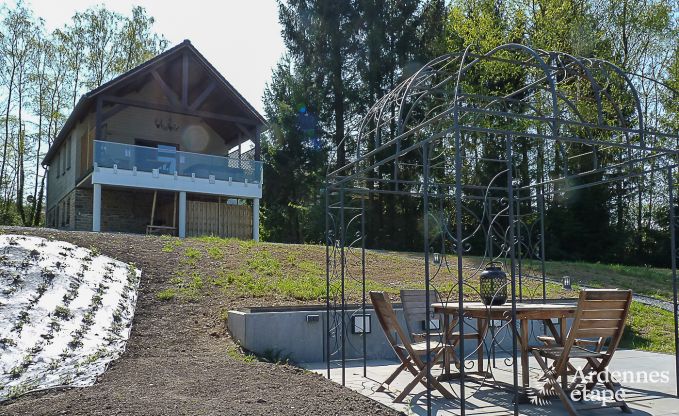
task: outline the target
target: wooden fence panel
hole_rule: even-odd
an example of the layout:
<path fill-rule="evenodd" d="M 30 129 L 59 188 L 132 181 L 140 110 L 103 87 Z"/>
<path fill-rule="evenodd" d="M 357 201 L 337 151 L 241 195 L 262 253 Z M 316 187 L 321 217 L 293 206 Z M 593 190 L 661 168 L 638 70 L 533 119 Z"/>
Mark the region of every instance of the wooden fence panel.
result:
<path fill-rule="evenodd" d="M 213 202 L 191 201 L 187 201 L 187 236 L 197 236 L 210 235 L 222 237 L 233 237 L 241 239 L 252 239 L 252 207 L 245 205 L 230 205 Z"/>

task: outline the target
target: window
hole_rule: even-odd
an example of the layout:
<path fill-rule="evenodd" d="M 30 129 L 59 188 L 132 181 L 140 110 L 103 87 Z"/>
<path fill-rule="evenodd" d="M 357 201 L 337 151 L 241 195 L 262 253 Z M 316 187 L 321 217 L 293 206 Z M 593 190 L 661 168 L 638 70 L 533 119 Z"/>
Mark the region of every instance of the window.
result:
<path fill-rule="evenodd" d="M 66 206 L 65 213 L 65 225 L 68 226 L 70 225 L 71 200 L 70 196 L 67 198 L 65 202 Z"/>
<path fill-rule="evenodd" d="M 71 168 L 72 152 L 72 141 L 70 138 L 67 142 L 67 148 L 66 146 L 67 152 L 67 170 Z"/>
<path fill-rule="evenodd" d="M 66 146 L 65 144 L 61 146 L 61 167 L 62 175 L 65 174 L 66 168 L 66 159 L 68 155 L 66 153 Z"/>

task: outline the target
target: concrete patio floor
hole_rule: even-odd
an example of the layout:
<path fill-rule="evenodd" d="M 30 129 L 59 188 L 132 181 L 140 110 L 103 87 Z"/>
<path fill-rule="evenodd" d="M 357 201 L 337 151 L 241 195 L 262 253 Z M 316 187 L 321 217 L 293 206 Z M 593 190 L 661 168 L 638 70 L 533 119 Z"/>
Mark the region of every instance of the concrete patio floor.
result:
<path fill-rule="evenodd" d="M 649 374 L 653 371 L 669 374 L 669 381 L 651 382 L 636 381 L 622 383 L 625 393 L 625 399 L 635 415 L 652 415 L 656 416 L 679 415 L 679 400 L 676 396 L 675 364 L 674 356 L 633 350 L 618 350 L 609 369 L 619 371 L 645 372 Z M 402 373 L 391 385 L 390 390 L 383 392 L 375 392 L 380 382 L 388 377 L 398 366 L 397 361 L 381 360 L 368 361 L 367 377 L 363 377 L 362 360 L 347 361 L 345 373 L 346 387 L 356 391 L 363 395 L 409 415 L 427 415 L 426 389 L 419 384 L 403 403 L 392 403 L 393 398 L 412 380 L 409 374 Z M 466 415 L 490 415 L 494 416 L 513 415 L 513 393 L 486 384 L 481 386 L 471 380 L 466 383 Z M 532 404 L 520 404 L 519 413 L 527 416 L 550 415 L 568 415 L 558 397 L 551 397 L 548 403 Z M 432 394 L 432 415 L 457 415 L 461 414 L 459 401 L 446 400 L 436 390 Z M 507 366 L 504 359 L 498 357 L 492 372 L 496 380 L 511 385 L 513 378 L 511 365 Z M 537 387 L 542 384 L 537 380 L 541 373 L 536 362 L 531 358 L 530 367 L 531 386 Z M 596 416 L 625 414 L 616 408 L 583 411 L 583 414 Z M 302 366 L 309 370 L 326 375 L 326 363 L 309 363 Z M 330 377 L 333 381 L 341 383 L 341 366 L 334 362 Z M 442 384 L 448 389 L 458 394 L 460 389 L 458 379 Z M 440 374 L 441 369 L 436 367 L 433 374 Z"/>

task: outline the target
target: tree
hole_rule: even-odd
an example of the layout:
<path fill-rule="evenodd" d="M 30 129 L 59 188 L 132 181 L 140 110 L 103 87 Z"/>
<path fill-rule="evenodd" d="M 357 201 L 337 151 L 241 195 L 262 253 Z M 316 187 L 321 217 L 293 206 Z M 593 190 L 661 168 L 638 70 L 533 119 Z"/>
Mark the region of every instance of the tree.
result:
<path fill-rule="evenodd" d="M 277 66 L 273 73 L 272 81 L 267 86 L 264 97 L 265 113 L 270 121 L 271 130 L 264 140 L 262 156 L 266 167 L 264 173 L 263 210 L 264 238 L 274 241 L 301 243 L 316 238 L 319 234 L 323 217 L 318 203 L 327 154 L 327 148 L 320 139 L 321 132 L 317 119 L 317 97 L 307 95 L 312 82 L 310 75 L 301 68 L 294 68 L 289 58 L 285 57 Z"/>
<path fill-rule="evenodd" d="M 392 88 L 406 75 L 444 49 L 446 8 L 442 0 L 415 1 L 373 0 L 327 2 L 314 0 L 279 1 L 279 18 L 283 28 L 283 35 L 288 51 L 288 61 L 296 78 L 303 71 L 307 106 L 317 121 L 320 141 L 330 150 L 329 170 L 345 165 L 348 155 L 355 151 L 356 144 L 350 134 L 361 117 L 376 100 Z M 397 202 L 396 198 L 380 195 L 377 200 L 369 202 L 369 233 L 375 244 L 387 243 L 396 247 L 412 244 L 413 237 L 418 231 L 404 222 L 404 215 L 417 215 L 417 201 Z M 309 211 L 322 211 L 321 201 L 314 196 L 304 199 L 313 203 Z M 376 175 L 380 178 L 391 177 L 393 169 L 380 167 Z M 408 167 L 402 174 L 414 179 L 418 172 Z M 325 172 L 310 172 L 320 184 Z M 392 126 L 385 141 L 395 137 L 395 126 Z M 271 85 L 283 75 L 280 71 L 275 71 Z M 292 216 L 276 217 L 282 221 L 294 220 Z M 279 115 L 272 106 L 273 114 L 267 113 L 270 117 Z M 315 234 L 310 240 L 317 241 L 320 236 Z M 406 164 L 412 161 L 407 159 L 402 161 Z M 373 146 L 371 137 L 368 142 Z"/>
<path fill-rule="evenodd" d="M 120 30 L 119 37 L 119 42 L 121 50 L 120 54 L 115 65 L 116 72 L 121 73 L 133 68 L 148 60 L 167 48 L 168 42 L 164 37 L 153 32 L 154 18 L 148 15 L 143 7 L 139 6 L 135 6 L 132 10 L 132 16 L 125 19 Z"/>
<path fill-rule="evenodd" d="M 349 0 L 328 1 L 318 0 L 279 0 L 279 20 L 283 28 L 283 36 L 290 56 L 298 66 L 308 68 L 312 73 L 313 85 L 325 94 L 327 98 L 320 103 L 319 112 L 321 123 L 324 131 L 329 132 L 330 138 L 336 151 L 336 166 L 343 166 L 346 161 L 346 147 L 343 141 L 346 133 L 345 125 L 353 109 L 351 105 L 355 92 L 354 67 L 358 40 L 357 33 L 358 24 L 357 19 L 358 15 L 356 4 Z"/>
<path fill-rule="evenodd" d="M 5 109 L 4 122 L 5 132 L 3 146 L 3 155 L 0 164 L 0 187 L 4 182 L 6 190 L 8 152 L 13 144 L 15 152 L 14 157 L 15 164 L 14 169 L 16 194 L 22 196 L 16 199 L 16 207 L 21 219 L 25 221 L 25 213 L 23 207 L 23 195 L 25 175 L 24 170 L 25 130 L 22 118 L 22 106 L 27 85 L 27 75 L 28 65 L 33 53 L 37 34 L 37 25 L 33 18 L 31 11 L 20 1 L 13 10 L 6 9 L 3 21 L 4 32 L 3 42 L 0 46 L 0 54 L 4 55 L 8 66 L 4 68 L 8 72 L 6 88 L 8 96 Z M 16 122 L 17 130 L 15 134 L 10 134 L 10 128 L 11 118 L 16 115 L 11 113 L 12 107 L 15 103 L 17 107 Z M 4 217 L 8 215 L 10 196 L 6 193 L 3 207 L 0 214 Z"/>
<path fill-rule="evenodd" d="M 83 13 L 76 13 L 72 18 L 72 22 L 68 24 L 62 29 L 56 29 L 54 33 L 55 42 L 59 44 L 59 53 L 65 57 L 72 89 L 72 106 L 75 107 L 78 98 L 81 92 L 81 76 L 84 70 L 84 61 L 86 56 L 85 19 Z"/>
<path fill-rule="evenodd" d="M 52 33 L 45 33 L 42 21 L 20 0 L 15 7 L 0 6 L 0 104 L 2 108 L 0 119 L 2 126 L 0 164 L 0 224 L 39 225 L 43 217 L 45 186 L 45 172 L 40 163 L 47 149 L 53 142 L 84 88 L 94 88 L 167 48 L 167 40 L 152 31 L 153 20 L 142 7 L 133 8 L 130 18 L 125 17 L 99 6 L 74 15 L 70 23 Z"/>
<path fill-rule="evenodd" d="M 109 10 L 102 6 L 97 6 L 83 12 L 82 17 L 84 25 L 85 39 L 87 54 L 86 65 L 89 77 L 86 82 L 88 89 L 93 89 L 98 87 L 116 74 L 121 57 L 121 49 L 119 31 L 123 18 L 120 14 Z"/>

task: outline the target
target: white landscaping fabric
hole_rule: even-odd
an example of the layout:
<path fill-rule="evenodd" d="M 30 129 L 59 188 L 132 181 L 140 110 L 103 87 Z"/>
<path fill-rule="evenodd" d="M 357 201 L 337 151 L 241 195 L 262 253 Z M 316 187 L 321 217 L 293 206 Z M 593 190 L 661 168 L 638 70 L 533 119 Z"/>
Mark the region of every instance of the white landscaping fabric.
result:
<path fill-rule="evenodd" d="M 105 371 L 109 363 L 119 357 L 123 352 L 130 333 L 141 272 L 132 266 L 90 250 L 61 241 L 54 241 L 37 237 L 14 235 L 0 235 L 0 401 L 11 399 L 30 391 L 59 386 L 88 386 L 94 384 L 97 377 Z"/>

